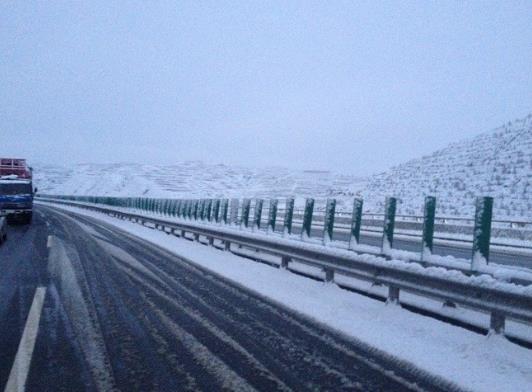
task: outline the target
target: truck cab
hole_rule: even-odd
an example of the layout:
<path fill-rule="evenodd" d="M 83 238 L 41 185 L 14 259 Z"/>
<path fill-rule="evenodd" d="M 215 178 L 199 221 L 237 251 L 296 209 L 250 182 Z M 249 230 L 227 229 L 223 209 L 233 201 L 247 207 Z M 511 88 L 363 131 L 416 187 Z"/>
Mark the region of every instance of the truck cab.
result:
<path fill-rule="evenodd" d="M 32 174 L 31 170 L 23 159 L 12 159 L 0 158 L 0 215 L 6 215 L 9 220 L 21 220 L 25 223 L 31 223 L 32 219 L 33 201 L 34 192 L 32 182 Z"/>

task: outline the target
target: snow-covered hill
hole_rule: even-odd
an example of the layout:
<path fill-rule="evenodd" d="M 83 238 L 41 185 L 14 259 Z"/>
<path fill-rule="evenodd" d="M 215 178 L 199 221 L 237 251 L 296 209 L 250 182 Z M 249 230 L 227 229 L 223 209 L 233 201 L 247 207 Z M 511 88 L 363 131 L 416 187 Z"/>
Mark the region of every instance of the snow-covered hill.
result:
<path fill-rule="evenodd" d="M 477 196 L 494 196 L 494 214 L 497 219 L 514 218 L 532 220 L 532 114 L 523 119 L 510 122 L 492 131 L 481 134 L 471 139 L 458 142 L 427 156 L 407 162 L 388 171 L 371 177 L 362 193 L 368 199 L 380 201 L 387 193 L 399 196 L 403 201 L 401 208 L 404 214 L 419 213 L 425 195 L 438 196 L 438 214 L 472 216 L 474 209 L 474 201 Z"/>
<path fill-rule="evenodd" d="M 532 220 L 532 114 L 525 118 L 508 123 L 492 131 L 484 133 L 474 138 L 453 144 L 428 156 L 401 164 L 383 173 L 364 178 L 353 175 L 343 175 L 326 171 L 298 171 L 280 167 L 259 169 L 219 165 L 211 165 L 200 162 L 184 162 L 173 165 L 121 164 L 82 164 L 63 167 L 52 165 L 34 164 L 35 181 L 41 193 L 52 194 L 167 197 L 187 198 L 244 197 L 281 198 L 295 196 L 300 200 L 308 196 L 316 197 L 319 207 L 328 196 L 339 199 L 340 207 L 348 209 L 355 195 L 363 197 L 368 211 L 381 212 L 385 195 L 393 195 L 400 198 L 399 212 L 407 214 L 420 214 L 424 196 L 433 195 L 438 198 L 438 215 L 472 216 L 475 196 L 488 195 L 495 197 L 495 215 L 497 219 L 512 218 Z"/>
<path fill-rule="evenodd" d="M 281 198 L 295 196 L 302 198 L 311 196 L 324 200 L 328 197 L 337 197 L 342 200 L 348 200 L 364 186 L 366 179 L 332 173 L 327 171 L 297 171 L 284 168 L 275 168 L 253 169 L 222 165 L 212 165 L 195 161 L 168 165 L 122 164 L 80 164 L 67 168 L 51 165 L 34 165 L 35 184 L 42 194 L 100 195 L 192 198 L 246 197 Z"/>

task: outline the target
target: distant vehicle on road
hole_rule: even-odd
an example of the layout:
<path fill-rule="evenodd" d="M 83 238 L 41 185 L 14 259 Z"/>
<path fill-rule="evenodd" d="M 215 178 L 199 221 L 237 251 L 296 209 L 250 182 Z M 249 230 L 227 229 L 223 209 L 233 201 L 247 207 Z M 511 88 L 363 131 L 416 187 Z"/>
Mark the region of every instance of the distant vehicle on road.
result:
<path fill-rule="evenodd" d="M 0 215 L 0 244 L 2 244 L 7 238 L 7 222 L 5 216 Z"/>
<path fill-rule="evenodd" d="M 0 215 L 6 215 L 9 220 L 15 220 L 19 219 L 26 223 L 31 223 L 32 219 L 33 200 L 34 192 L 32 184 L 32 169 L 26 163 L 26 159 L 0 158 Z"/>

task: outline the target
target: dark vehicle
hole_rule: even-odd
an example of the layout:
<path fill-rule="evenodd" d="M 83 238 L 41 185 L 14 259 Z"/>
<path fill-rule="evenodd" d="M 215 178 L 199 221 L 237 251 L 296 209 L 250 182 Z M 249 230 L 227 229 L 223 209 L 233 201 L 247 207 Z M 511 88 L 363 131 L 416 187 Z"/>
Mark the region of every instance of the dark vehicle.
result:
<path fill-rule="evenodd" d="M 31 223 L 32 219 L 33 199 L 34 194 L 32 184 L 32 175 L 31 168 L 27 167 L 25 159 L 14 159 L 0 158 L 0 215 L 6 216 L 10 220 L 21 220 L 25 223 Z"/>
<path fill-rule="evenodd" d="M 4 216 L 0 215 L 0 244 L 2 244 L 7 238 L 7 224 L 6 219 Z"/>

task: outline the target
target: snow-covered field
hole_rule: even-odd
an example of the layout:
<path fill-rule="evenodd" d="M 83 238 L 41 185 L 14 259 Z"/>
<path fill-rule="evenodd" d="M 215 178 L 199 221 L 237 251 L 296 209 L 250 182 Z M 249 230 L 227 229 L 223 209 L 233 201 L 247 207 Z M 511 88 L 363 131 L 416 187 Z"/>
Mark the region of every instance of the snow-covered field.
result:
<path fill-rule="evenodd" d="M 437 197 L 437 215 L 473 217 L 476 196 L 491 196 L 495 198 L 494 219 L 532 220 L 532 199 L 530 195 L 532 185 L 532 114 L 523 119 L 514 121 L 471 139 L 453 144 L 428 156 L 407 162 L 382 173 L 365 178 L 357 176 L 356 168 L 342 168 L 343 174 L 325 171 L 298 171 L 283 167 L 273 167 L 260 169 L 208 164 L 195 161 L 164 165 L 122 163 L 118 164 L 81 164 L 65 167 L 49 164 L 34 163 L 35 182 L 42 194 L 133 196 L 176 198 L 240 198 L 249 197 L 274 198 L 296 197 L 301 205 L 304 197 L 313 197 L 317 199 L 316 207 L 323 207 L 326 197 L 338 198 L 338 209 L 350 210 L 353 196 L 364 197 L 366 212 L 382 212 L 385 196 L 395 196 L 401 199 L 397 209 L 399 213 L 421 215 L 424 196 L 433 195 Z"/>
<path fill-rule="evenodd" d="M 302 277 L 208 247 L 177 238 L 133 223 L 112 218 L 102 214 L 73 207 L 55 206 L 66 210 L 70 210 L 99 219 L 160 246 L 212 271 L 279 303 L 329 326 L 357 340 L 410 363 L 421 369 L 454 382 L 464 389 L 483 391 L 529 391 L 532 387 L 532 351 L 518 346 L 498 336 L 487 337 L 429 318 L 405 310 L 396 305 L 385 305 L 381 302 L 343 290 L 332 284 L 327 284 Z"/>

